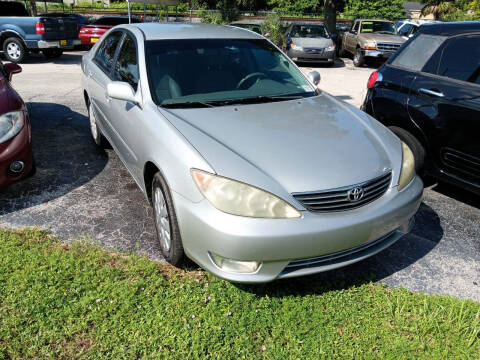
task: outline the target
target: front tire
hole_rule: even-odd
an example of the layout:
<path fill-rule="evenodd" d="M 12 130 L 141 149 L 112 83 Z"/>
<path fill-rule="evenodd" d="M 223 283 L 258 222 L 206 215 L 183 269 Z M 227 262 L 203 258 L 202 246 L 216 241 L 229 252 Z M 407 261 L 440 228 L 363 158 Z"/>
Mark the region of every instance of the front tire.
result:
<path fill-rule="evenodd" d="M 5 58 L 9 61 L 14 63 L 18 63 L 22 62 L 26 54 L 26 49 L 23 43 L 20 39 L 13 37 L 6 39 L 3 45 L 3 50 Z"/>
<path fill-rule="evenodd" d="M 362 51 L 360 48 L 357 48 L 354 55 L 353 62 L 354 66 L 356 67 L 360 67 L 364 65 L 365 61 L 365 57 L 363 56 Z"/>
<path fill-rule="evenodd" d="M 403 129 L 398 127 L 393 126 L 389 128 L 389 129 L 408 146 L 411 150 L 413 154 L 415 162 L 415 172 L 423 177 L 426 153 L 424 148 L 420 142 L 409 132 Z"/>
<path fill-rule="evenodd" d="M 152 183 L 152 202 L 155 224 L 162 254 L 167 262 L 175 266 L 180 265 L 184 259 L 184 251 L 175 211 L 168 186 L 159 171 L 154 176 Z"/>

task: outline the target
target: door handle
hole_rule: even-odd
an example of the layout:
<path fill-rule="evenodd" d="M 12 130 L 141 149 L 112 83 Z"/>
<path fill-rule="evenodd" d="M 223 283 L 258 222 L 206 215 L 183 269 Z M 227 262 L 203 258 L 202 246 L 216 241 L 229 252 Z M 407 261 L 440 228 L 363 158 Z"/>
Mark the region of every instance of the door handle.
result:
<path fill-rule="evenodd" d="M 432 90 L 430 89 L 420 88 L 418 91 L 421 93 L 432 96 L 442 98 L 446 97 L 445 96 L 442 92 L 437 91 L 436 89 Z"/>

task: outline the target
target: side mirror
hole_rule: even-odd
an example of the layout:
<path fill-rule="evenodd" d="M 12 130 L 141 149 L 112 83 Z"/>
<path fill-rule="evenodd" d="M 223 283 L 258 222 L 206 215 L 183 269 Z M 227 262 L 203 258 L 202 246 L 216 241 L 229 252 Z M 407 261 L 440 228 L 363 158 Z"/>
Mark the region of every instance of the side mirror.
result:
<path fill-rule="evenodd" d="M 310 80 L 314 85 L 318 85 L 320 82 L 321 78 L 320 74 L 316 71 L 313 71 L 308 74 L 309 81 Z"/>
<path fill-rule="evenodd" d="M 21 72 L 22 70 L 21 66 L 17 65 L 19 64 L 12 63 L 8 63 L 4 65 L 4 69 L 8 75 L 9 79 L 10 82 L 12 78 L 13 73 L 14 74 L 16 74 Z"/>
<path fill-rule="evenodd" d="M 117 100 L 121 100 L 134 103 L 138 105 L 141 104 L 139 100 L 136 96 L 134 91 L 131 85 L 125 82 L 115 81 L 108 84 L 107 87 L 107 96 Z"/>

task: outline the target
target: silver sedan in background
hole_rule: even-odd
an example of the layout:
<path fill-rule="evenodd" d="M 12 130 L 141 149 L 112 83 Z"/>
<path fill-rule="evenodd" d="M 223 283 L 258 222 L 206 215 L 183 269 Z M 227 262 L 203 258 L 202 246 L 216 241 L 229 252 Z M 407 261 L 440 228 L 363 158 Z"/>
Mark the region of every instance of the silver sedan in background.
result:
<path fill-rule="evenodd" d="M 162 254 L 169 263 L 180 265 L 185 255 L 219 277 L 238 282 L 263 282 L 324 271 L 347 265 L 373 255 L 392 244 L 408 232 L 421 200 L 424 185 L 414 172 L 413 156 L 409 148 L 385 127 L 368 115 L 316 88 L 320 75 L 312 72 L 308 78 L 272 43 L 260 35 L 238 28 L 209 25 L 151 24 L 119 25 L 111 30 L 82 59 L 82 81 L 93 140 L 100 146 L 108 140 L 153 207 L 156 227 Z"/>
<path fill-rule="evenodd" d="M 329 66 L 333 66 L 336 54 L 336 46 L 333 37 L 337 35 L 330 35 L 326 28 L 323 24 L 313 23 L 292 23 L 288 28 L 286 33 L 287 43 L 287 54 L 294 62 L 314 62 L 318 63 L 323 62 Z"/>

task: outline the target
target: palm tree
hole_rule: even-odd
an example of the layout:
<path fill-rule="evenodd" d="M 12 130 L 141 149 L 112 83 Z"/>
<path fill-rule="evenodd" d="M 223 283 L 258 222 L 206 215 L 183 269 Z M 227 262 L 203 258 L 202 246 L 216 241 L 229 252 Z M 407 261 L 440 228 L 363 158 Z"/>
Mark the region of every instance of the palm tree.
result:
<path fill-rule="evenodd" d="M 421 12 L 422 16 L 432 14 L 435 20 L 437 20 L 444 16 L 456 12 L 457 8 L 455 4 L 455 0 L 422 0 L 425 5 Z"/>

